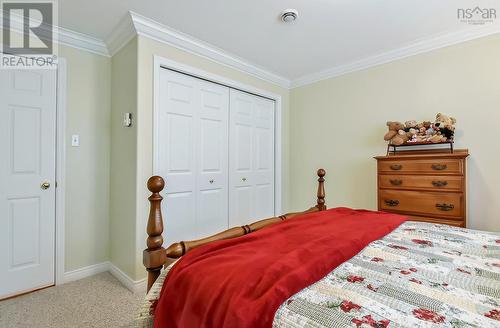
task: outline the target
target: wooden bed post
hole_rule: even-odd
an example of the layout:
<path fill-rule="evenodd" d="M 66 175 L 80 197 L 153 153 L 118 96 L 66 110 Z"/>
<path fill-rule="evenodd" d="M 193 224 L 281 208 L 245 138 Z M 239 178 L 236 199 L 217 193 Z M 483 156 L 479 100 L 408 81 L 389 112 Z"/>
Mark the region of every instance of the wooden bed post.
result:
<path fill-rule="evenodd" d="M 162 247 L 163 241 L 162 233 L 163 231 L 163 223 L 161 209 L 161 205 L 162 197 L 159 193 L 164 189 L 165 183 L 162 177 L 158 176 L 153 176 L 148 180 L 147 187 L 152 194 L 149 198 L 150 204 L 150 211 L 147 226 L 147 247 L 143 252 L 143 263 L 147 270 L 148 274 L 148 279 L 147 290 L 149 291 L 152 286 L 159 276 L 164 265 L 169 264 L 181 257 L 191 250 L 214 241 L 239 237 L 259 230 L 270 225 L 274 224 L 310 213 L 326 210 L 325 200 L 324 177 L 326 172 L 323 168 L 317 171 L 318 178 L 317 199 L 316 205 L 302 212 L 289 213 L 282 215 L 261 220 L 244 226 L 232 228 L 211 236 L 196 240 L 188 241 L 182 241 L 172 244 L 166 249 Z"/>
<path fill-rule="evenodd" d="M 162 247 L 163 243 L 162 231 L 163 233 L 163 223 L 161 209 L 161 202 L 163 198 L 159 193 L 163 190 L 165 183 L 162 177 L 158 176 L 154 176 L 148 179 L 147 185 L 148 189 L 152 194 L 148 199 L 150 202 L 150 211 L 147 226 L 147 232 L 148 236 L 147 241 L 147 248 L 143 252 L 143 263 L 148 272 L 148 277 L 147 290 L 148 292 L 160 274 L 164 264 L 165 264 L 167 259 L 165 249 Z"/>
<path fill-rule="evenodd" d="M 319 211 L 327 210 L 326 209 L 325 200 L 325 196 L 324 181 L 325 181 L 324 177 L 326 173 L 327 172 L 323 169 L 319 169 L 317 172 L 319 185 L 318 183 L 317 198 L 317 207 Z"/>

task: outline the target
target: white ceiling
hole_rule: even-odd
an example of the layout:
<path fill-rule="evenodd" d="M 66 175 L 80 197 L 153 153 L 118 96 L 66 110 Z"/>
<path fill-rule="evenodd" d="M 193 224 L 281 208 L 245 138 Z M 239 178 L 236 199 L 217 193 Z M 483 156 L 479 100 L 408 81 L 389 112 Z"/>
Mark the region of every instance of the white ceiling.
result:
<path fill-rule="evenodd" d="M 59 26 L 104 40 L 130 10 L 224 50 L 260 67 L 293 81 L 309 75 L 343 66 L 436 37 L 456 33 L 460 33 L 477 28 L 457 20 L 457 9 L 478 6 L 497 9 L 499 18 L 493 23 L 486 24 L 488 28 L 500 26 L 500 0 L 465 1 L 461 0 L 275 0 L 76 0 L 59 0 Z M 279 19 L 280 12 L 288 7 L 299 10 L 299 19 L 291 24 L 284 24 Z"/>

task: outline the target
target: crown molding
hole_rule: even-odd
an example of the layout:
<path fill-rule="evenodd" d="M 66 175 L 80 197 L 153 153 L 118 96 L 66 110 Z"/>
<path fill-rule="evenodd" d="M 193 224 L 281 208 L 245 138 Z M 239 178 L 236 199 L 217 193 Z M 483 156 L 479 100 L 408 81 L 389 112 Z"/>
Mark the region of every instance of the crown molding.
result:
<path fill-rule="evenodd" d="M 208 59 L 215 62 L 240 71 L 271 83 L 287 89 L 290 87 L 290 81 L 286 78 L 255 65 L 237 56 L 231 54 L 217 47 L 176 30 L 150 19 L 133 12 L 129 12 L 137 34 L 175 47 L 194 54 Z"/>
<path fill-rule="evenodd" d="M 456 32 L 442 34 L 419 40 L 403 47 L 395 49 L 359 60 L 327 69 L 322 71 L 306 75 L 291 81 L 290 89 L 308 85 L 317 82 L 380 65 L 419 54 L 461 43 L 494 34 L 500 33 L 500 26 L 495 25 L 484 26 Z"/>
<path fill-rule="evenodd" d="M 232 68 L 287 89 L 290 87 L 290 80 L 248 62 L 243 59 L 205 42 L 141 15 L 131 11 L 129 12 L 112 31 L 105 41 L 111 55 L 115 54 L 135 36 L 140 35 L 177 48 L 182 50 L 208 59 L 222 65 Z"/>
<path fill-rule="evenodd" d="M 101 40 L 82 33 L 77 32 L 54 25 L 53 27 L 54 39 L 53 41 L 57 44 L 62 45 L 94 53 L 100 55 L 109 57 L 108 49 L 106 43 Z M 10 17 L 11 21 L 16 23 L 12 29 L 14 32 L 22 34 L 24 31 L 18 26 L 23 26 L 24 22 L 24 18 L 22 16 L 15 14 L 11 14 Z M 48 35 L 52 34 L 52 29 L 50 27 L 42 25 L 41 27 L 44 33 Z M 40 25 L 41 21 L 30 18 L 31 24 L 34 25 Z M 42 37 L 40 38 L 47 40 L 47 37 Z M 1 11 L 5 14 L 4 10 Z"/>
<path fill-rule="evenodd" d="M 107 46 L 105 42 L 99 39 L 77 32 L 60 27 L 56 27 L 56 42 L 63 45 L 86 51 L 100 55 L 110 57 Z"/>
<path fill-rule="evenodd" d="M 122 48 L 133 38 L 137 35 L 130 12 L 129 11 L 120 21 L 108 36 L 105 40 L 105 42 L 107 45 L 109 53 L 113 56 Z"/>
<path fill-rule="evenodd" d="M 217 47 L 131 11 L 129 11 L 104 41 L 90 36 L 61 27 L 55 26 L 56 43 L 108 57 L 113 56 L 135 36 L 140 35 L 169 45 L 250 75 L 260 79 L 287 89 L 295 88 L 369 68 L 412 56 L 479 38 L 494 34 L 500 33 L 500 24 L 494 24 L 466 29 L 461 31 L 441 34 L 418 40 L 408 45 L 314 73 L 305 75 L 299 78 L 291 80 L 249 62 L 237 56 L 231 54 Z M 22 18 L 12 14 L 11 19 L 22 23 Z M 22 31 L 14 29 L 17 33 L 22 33 Z"/>

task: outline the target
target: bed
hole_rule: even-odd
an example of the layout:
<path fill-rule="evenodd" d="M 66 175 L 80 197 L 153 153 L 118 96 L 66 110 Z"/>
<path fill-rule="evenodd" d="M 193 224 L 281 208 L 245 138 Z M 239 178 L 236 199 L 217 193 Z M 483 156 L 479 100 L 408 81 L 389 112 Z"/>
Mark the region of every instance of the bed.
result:
<path fill-rule="evenodd" d="M 228 230 L 200 240 L 176 243 L 163 249 L 163 223 L 160 205 L 164 180 L 153 176 L 148 182 L 151 206 L 147 229 L 148 239 L 143 261 L 148 273 L 148 293 L 135 321 L 137 327 L 430 327 L 500 327 L 500 234 L 428 223 L 407 221 L 405 217 L 395 214 L 345 208 L 326 209 L 324 185 L 325 170 L 319 169 L 318 174 L 317 203 L 304 212 L 286 214 Z"/>

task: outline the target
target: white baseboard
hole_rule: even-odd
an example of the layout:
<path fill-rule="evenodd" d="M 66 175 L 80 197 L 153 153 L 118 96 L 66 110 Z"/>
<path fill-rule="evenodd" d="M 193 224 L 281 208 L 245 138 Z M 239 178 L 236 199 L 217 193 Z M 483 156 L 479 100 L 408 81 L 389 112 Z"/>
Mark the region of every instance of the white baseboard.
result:
<path fill-rule="evenodd" d="M 135 293 L 140 293 L 145 294 L 147 285 L 146 278 L 138 280 L 134 280 L 121 270 L 109 261 L 104 262 L 77 269 L 69 272 L 65 272 L 63 278 L 63 283 L 67 283 L 95 275 L 104 272 L 109 272 L 126 287 L 126 288 Z"/>
<path fill-rule="evenodd" d="M 88 277 L 104 272 L 109 271 L 110 262 L 104 262 L 92 265 L 64 273 L 63 279 L 63 283 L 67 283 L 73 281 L 79 280 Z"/>
<path fill-rule="evenodd" d="M 146 294 L 147 285 L 146 280 L 146 278 L 138 280 L 134 280 L 116 266 L 114 264 L 110 263 L 109 272 L 125 286 L 126 288 L 135 293 L 139 293 Z"/>

